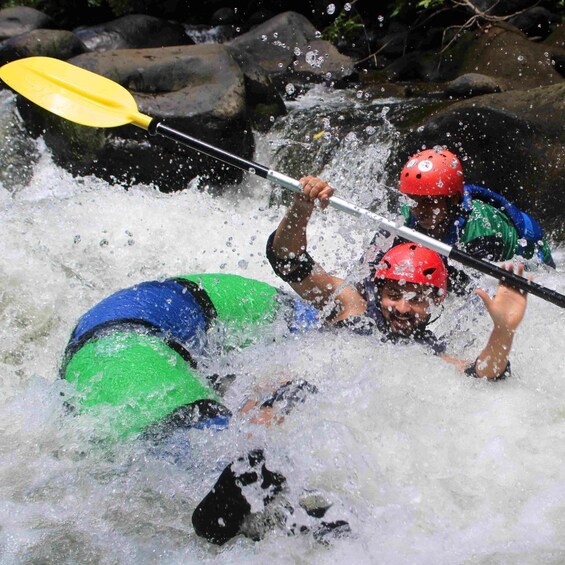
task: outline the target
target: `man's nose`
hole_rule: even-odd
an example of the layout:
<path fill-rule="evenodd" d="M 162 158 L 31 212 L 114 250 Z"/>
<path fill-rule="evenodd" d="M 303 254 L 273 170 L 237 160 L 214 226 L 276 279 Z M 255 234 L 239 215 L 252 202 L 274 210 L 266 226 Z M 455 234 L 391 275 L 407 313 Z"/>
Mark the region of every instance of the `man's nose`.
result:
<path fill-rule="evenodd" d="M 402 314 L 410 312 L 411 308 L 409 301 L 405 299 L 407 298 L 401 297 L 403 298 L 398 299 L 395 304 L 395 308 L 398 312 Z"/>

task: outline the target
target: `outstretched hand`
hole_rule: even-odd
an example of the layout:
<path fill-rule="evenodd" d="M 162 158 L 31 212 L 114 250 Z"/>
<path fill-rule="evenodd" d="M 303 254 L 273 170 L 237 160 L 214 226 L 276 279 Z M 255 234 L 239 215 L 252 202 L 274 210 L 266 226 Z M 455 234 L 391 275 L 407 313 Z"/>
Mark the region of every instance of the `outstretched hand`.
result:
<path fill-rule="evenodd" d="M 521 322 L 525 313 L 527 298 L 525 291 L 518 290 L 500 282 L 495 295 L 492 299 L 484 289 L 476 289 L 476 293 L 480 296 L 494 324 L 495 328 L 514 333 Z M 511 273 L 514 271 L 514 264 L 505 264 L 501 267 Z M 524 265 L 519 265 L 517 269 L 517 274 L 523 277 Z"/>
<path fill-rule="evenodd" d="M 300 182 L 303 187 L 303 192 L 300 196 L 304 201 L 312 202 L 319 200 L 322 208 L 324 209 L 329 205 L 329 201 L 335 190 L 324 180 L 314 176 L 301 177 Z"/>

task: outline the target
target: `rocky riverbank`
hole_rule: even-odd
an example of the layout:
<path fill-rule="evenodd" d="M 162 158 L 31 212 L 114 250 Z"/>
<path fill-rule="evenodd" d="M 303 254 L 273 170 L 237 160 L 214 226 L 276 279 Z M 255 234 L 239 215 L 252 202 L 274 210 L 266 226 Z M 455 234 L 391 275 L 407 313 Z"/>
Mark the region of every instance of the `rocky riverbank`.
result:
<path fill-rule="evenodd" d="M 464 155 L 466 180 L 497 190 L 533 212 L 557 238 L 565 235 L 561 211 L 565 208 L 565 131 L 562 120 L 565 110 L 565 27 L 559 14 L 527 10 L 467 31 L 456 25 L 449 39 L 437 40 L 437 31 L 407 33 L 396 21 L 382 22 L 358 32 L 357 39 L 346 39 L 343 24 L 337 36 L 318 31 L 331 6 L 338 14 L 347 15 L 346 5 L 331 5 L 317 20 L 293 10 L 237 21 L 237 12 L 212 13 L 205 24 L 144 14 L 132 14 L 87 26 L 63 29 L 47 14 L 23 7 L 0 10 L 0 65 L 24 57 L 40 55 L 62 59 L 112 79 L 132 91 L 141 112 L 169 122 L 173 127 L 246 158 L 253 159 L 253 130 L 264 131 L 286 111 L 286 102 L 318 82 L 337 88 L 356 88 L 363 98 L 394 97 L 406 98 L 423 97 L 435 103 L 422 105 L 397 126 L 400 133 L 398 145 L 387 166 L 392 180 L 407 157 L 423 146 L 446 145 Z M 90 174 L 122 181 L 153 182 L 163 191 L 182 190 L 195 175 L 209 174 L 219 183 L 239 182 L 242 173 L 172 144 L 148 138 L 143 131 L 127 126 L 102 131 L 67 123 L 19 99 L 19 110 L 31 135 L 42 134 L 57 163 L 79 175 Z"/>

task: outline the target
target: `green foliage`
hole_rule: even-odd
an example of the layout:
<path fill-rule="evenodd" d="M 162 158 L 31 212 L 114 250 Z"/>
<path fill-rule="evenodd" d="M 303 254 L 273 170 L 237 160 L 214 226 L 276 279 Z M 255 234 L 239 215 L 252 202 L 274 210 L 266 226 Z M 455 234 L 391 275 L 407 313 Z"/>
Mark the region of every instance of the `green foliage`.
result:
<path fill-rule="evenodd" d="M 395 17 L 402 13 L 418 10 L 431 10 L 440 8 L 449 3 L 450 3 L 450 0 L 418 0 L 415 2 L 412 0 L 394 0 L 390 9 L 390 16 Z"/>
<path fill-rule="evenodd" d="M 417 2 L 417 6 L 426 9 L 430 9 L 439 7 L 446 3 L 447 0 L 420 0 Z"/>
<path fill-rule="evenodd" d="M 323 39 L 329 41 L 335 45 L 340 40 L 352 41 L 357 37 L 359 33 L 364 27 L 359 16 L 352 16 L 343 10 L 330 26 L 323 30 L 322 35 Z"/>

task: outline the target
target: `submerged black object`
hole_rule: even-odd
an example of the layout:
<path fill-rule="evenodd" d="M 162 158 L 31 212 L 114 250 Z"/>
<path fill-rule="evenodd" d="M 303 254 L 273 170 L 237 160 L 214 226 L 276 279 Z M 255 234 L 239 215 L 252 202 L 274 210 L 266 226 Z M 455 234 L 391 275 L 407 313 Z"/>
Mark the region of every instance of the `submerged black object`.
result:
<path fill-rule="evenodd" d="M 192 516 L 193 527 L 198 535 L 217 545 L 222 545 L 240 533 L 241 527 L 246 517 L 250 514 L 251 506 L 243 494 L 241 487 L 257 483 L 265 493 L 264 500 L 265 505 L 277 494 L 281 491 L 286 480 L 282 474 L 273 472 L 266 468 L 263 450 L 254 450 L 244 457 L 237 459 L 237 465 L 231 464 L 224 469 L 213 488 L 197 506 Z M 235 469 L 241 466 L 245 470 L 240 473 Z"/>

